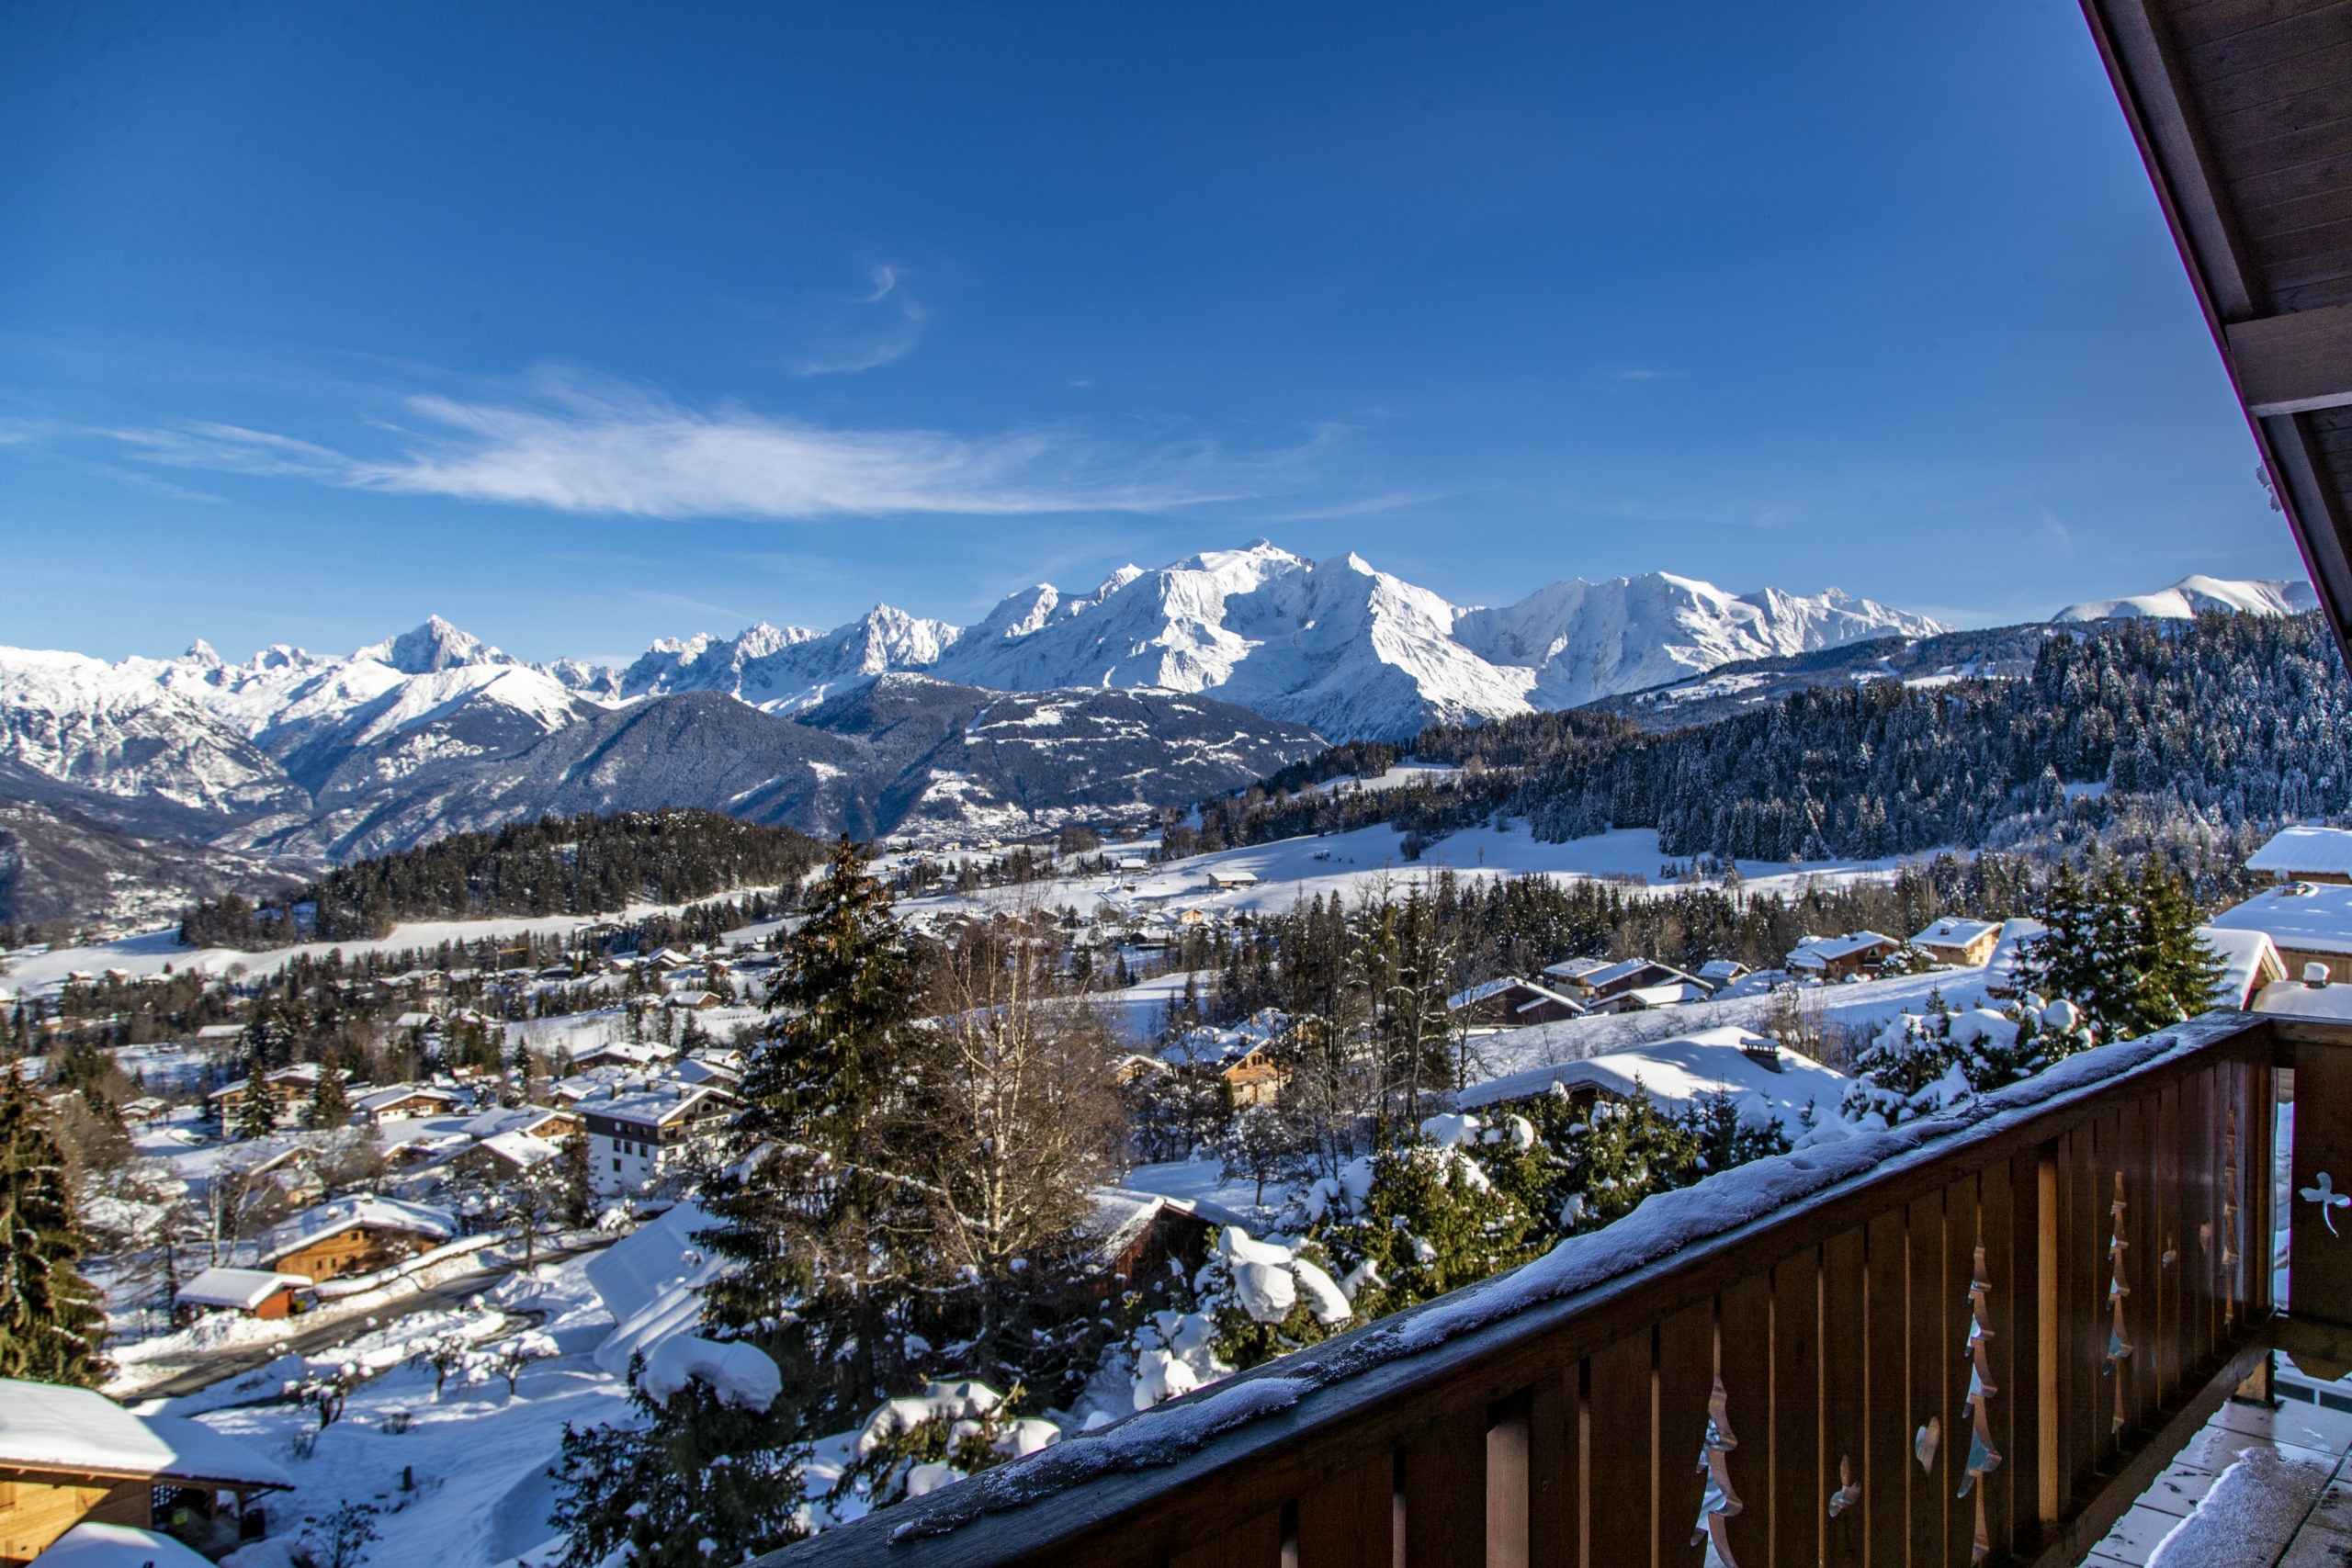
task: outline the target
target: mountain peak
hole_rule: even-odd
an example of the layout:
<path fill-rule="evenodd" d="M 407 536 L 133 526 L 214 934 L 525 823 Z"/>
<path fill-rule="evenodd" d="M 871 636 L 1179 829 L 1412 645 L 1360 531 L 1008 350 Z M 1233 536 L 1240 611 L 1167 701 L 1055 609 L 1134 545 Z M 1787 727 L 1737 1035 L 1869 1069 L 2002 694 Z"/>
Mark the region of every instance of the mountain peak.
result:
<path fill-rule="evenodd" d="M 427 674 L 463 665 L 514 662 L 507 656 L 435 614 L 420 626 L 386 641 L 359 649 L 355 658 L 373 660 L 406 675 Z"/>

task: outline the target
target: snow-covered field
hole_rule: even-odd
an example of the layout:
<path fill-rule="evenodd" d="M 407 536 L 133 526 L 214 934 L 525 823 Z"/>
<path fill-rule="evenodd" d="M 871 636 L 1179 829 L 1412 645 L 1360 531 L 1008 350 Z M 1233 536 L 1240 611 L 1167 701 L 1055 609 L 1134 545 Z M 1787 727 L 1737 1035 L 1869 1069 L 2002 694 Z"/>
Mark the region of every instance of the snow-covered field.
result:
<path fill-rule="evenodd" d="M 1398 831 L 1385 823 L 1340 834 L 1299 837 L 1155 864 L 1147 871 L 1074 877 L 966 896 L 942 892 L 899 903 L 901 915 L 944 913 L 976 903 L 1010 907 L 1025 900 L 1090 915 L 1104 907 L 1187 908 L 1225 912 L 1284 912 L 1319 895 L 1351 902 L 1385 891 L 1400 897 L 1443 868 L 1468 881 L 1539 874 L 1564 880 L 1608 878 L 1659 887 L 1673 886 L 1654 829 L 1621 829 L 1560 843 L 1539 842 L 1524 827 L 1464 829 L 1430 846 L 1417 862 L 1406 859 Z M 1824 861 L 1794 868 L 1783 862 L 1742 861 L 1738 868 L 1749 892 L 1788 894 L 1807 879 L 1833 883 L 1891 874 L 1910 858 Z M 1213 886 L 1210 874 L 1241 872 L 1259 879 L 1254 886 L 1223 889 Z"/>
<path fill-rule="evenodd" d="M 211 1408 L 208 1393 L 163 1406 L 168 1414 L 191 1414 L 277 1460 L 297 1478 L 298 1489 L 267 1499 L 271 1540 L 232 1558 L 232 1568 L 280 1568 L 277 1543 L 299 1538 L 304 1521 L 322 1517 L 345 1502 L 370 1503 L 381 1510 L 368 1560 L 383 1568 L 493 1568 L 537 1551 L 555 1534 L 547 1522 L 553 1490 L 545 1472 L 559 1454 L 562 1427 L 606 1424 L 626 1411 L 627 1390 L 622 1381 L 598 1370 L 587 1353 L 611 1326 L 576 1258 L 538 1267 L 506 1282 L 484 1304 L 510 1314 L 501 1332 L 523 1327 L 514 1317 L 533 1314 L 560 1353 L 525 1368 L 511 1395 L 502 1377 L 469 1384 L 458 1375 L 435 1397 L 433 1372 L 401 1360 L 401 1348 L 469 1316 L 453 1313 L 396 1325 L 318 1359 L 398 1362 L 354 1392 L 340 1420 L 322 1430 L 306 1455 L 295 1440 L 317 1427 L 310 1410 L 286 1402 Z M 299 1370 L 281 1362 L 251 1376 L 256 1389 Z"/>

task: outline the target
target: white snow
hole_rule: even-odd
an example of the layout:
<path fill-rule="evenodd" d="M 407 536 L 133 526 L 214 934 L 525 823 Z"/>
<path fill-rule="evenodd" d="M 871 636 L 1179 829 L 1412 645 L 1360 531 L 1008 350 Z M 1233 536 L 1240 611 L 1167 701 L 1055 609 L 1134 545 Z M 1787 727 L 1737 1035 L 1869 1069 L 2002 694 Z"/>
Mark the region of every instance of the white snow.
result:
<path fill-rule="evenodd" d="M 1702 1096 L 1728 1096 L 1748 1123 L 1774 1122 L 1793 1138 L 1809 1122 L 1833 1119 L 1849 1080 L 1838 1071 L 1736 1026 L 1726 1026 L 1493 1079 L 1464 1091 L 1458 1099 L 1466 1109 L 1534 1098 L 1557 1086 L 1569 1089 L 1590 1089 L 1620 1100 L 1643 1094 L 1670 1113 L 1690 1109 Z"/>
<path fill-rule="evenodd" d="M 86 1522 L 75 1525 L 33 1560 L 39 1568 L 212 1568 L 208 1559 L 176 1540 L 161 1532 L 103 1523 Z"/>
<path fill-rule="evenodd" d="M 2308 875 L 2352 876 L 2352 830 L 2312 825 L 2294 825 L 2278 831 L 2245 862 L 2245 870 L 2290 877 Z"/>
<path fill-rule="evenodd" d="M 647 1359 L 639 1384 L 654 1402 L 665 1404 L 691 1380 L 703 1381 L 724 1403 L 764 1412 L 781 1392 L 781 1373 L 773 1359 L 756 1347 L 741 1341 L 719 1343 L 682 1333 L 661 1342 Z"/>
<path fill-rule="evenodd" d="M 2067 623 L 2119 618 L 2188 619 L 2201 612 L 2224 611 L 2275 616 L 2301 614 L 2317 607 L 2317 596 L 2308 581 L 2225 580 L 2195 573 L 2166 588 L 2150 593 L 2070 604 L 2052 617 L 2053 622 Z"/>

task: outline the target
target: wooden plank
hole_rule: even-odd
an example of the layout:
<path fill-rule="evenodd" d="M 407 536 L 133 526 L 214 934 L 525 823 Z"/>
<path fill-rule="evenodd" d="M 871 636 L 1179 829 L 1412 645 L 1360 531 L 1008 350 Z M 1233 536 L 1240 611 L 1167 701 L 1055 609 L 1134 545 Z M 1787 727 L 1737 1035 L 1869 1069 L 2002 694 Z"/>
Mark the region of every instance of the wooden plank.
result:
<path fill-rule="evenodd" d="M 1530 1394 L 1528 1560 L 1532 1568 L 1576 1568 L 1580 1561 L 1580 1392 L 1578 1368 L 1570 1368 L 1565 1376 L 1539 1381 Z"/>
<path fill-rule="evenodd" d="M 1745 1565 L 1771 1562 L 1776 1472 L 1786 1435 L 1778 1418 L 1778 1407 L 1785 1392 L 1775 1355 L 1775 1321 L 1780 1309 L 1772 1276 L 1758 1275 L 1726 1289 L 1720 1297 L 1717 1327 L 1718 1372 L 1726 1394 L 1726 1412 L 1737 1447 L 1728 1457 L 1727 1469 L 1742 1509 L 1726 1522 L 1734 1560 Z"/>
<path fill-rule="evenodd" d="M 1584 1515 L 1589 1545 L 1585 1560 L 1589 1568 L 1611 1564 L 1645 1564 L 1654 1562 L 1652 1521 L 1656 1518 L 1653 1367 L 1653 1330 L 1621 1339 L 1590 1356 L 1588 1368 L 1587 1486 Z"/>
<path fill-rule="evenodd" d="M 1939 1191 L 1917 1198 L 1906 1208 L 1908 1248 L 1908 1317 L 1907 1348 L 1909 1398 L 1905 1416 L 1906 1438 L 1913 1462 L 1905 1468 L 1908 1497 L 1908 1560 L 1915 1568 L 1924 1568 L 1945 1561 L 1946 1504 L 1951 1489 L 1941 1483 L 1954 1431 L 1946 1402 L 1949 1356 L 1946 1330 L 1944 1261 L 1944 1193 Z M 1928 1446 L 1928 1461 L 1917 1462 L 1922 1447 Z"/>
<path fill-rule="evenodd" d="M 2275 1069 L 2267 1062 L 2247 1064 L 2249 1126 L 2247 1168 L 2243 1179 L 2247 1193 L 2245 1225 L 2247 1244 L 2243 1251 L 2248 1317 L 2267 1315 L 2275 1308 L 2273 1267 L 2277 1247 L 2276 1231 L 2280 1220 L 2274 1208 L 2274 1187 L 2277 1091 Z"/>
<path fill-rule="evenodd" d="M 2337 6 L 2324 4 L 2314 6 L 2313 0 L 2204 0 L 2171 8 L 2170 17 L 2174 30 L 2185 48 L 2205 47 L 2252 29 L 2270 27 L 2313 10 L 2331 11 Z"/>
<path fill-rule="evenodd" d="M 1278 1508 L 1256 1515 L 1204 1543 L 1174 1553 L 1170 1559 L 1170 1568 L 1281 1568 L 1283 1553 L 1282 1513 Z"/>
<path fill-rule="evenodd" d="M 1298 1568 L 1390 1568 L 1394 1558 L 1395 1457 L 1384 1450 L 1303 1493 L 1297 1505 Z"/>
<path fill-rule="evenodd" d="M 2069 1455 L 2062 1416 L 2062 1390 L 2064 1384 L 2060 1238 L 2064 1217 L 2064 1142 L 2052 1145 L 2037 1161 L 2036 1269 L 2034 1354 L 2037 1376 L 2031 1386 L 2037 1400 L 2036 1442 L 2039 1463 L 2035 1480 L 2035 1511 L 2038 1521 L 2046 1527 L 2061 1517 L 2066 1498 Z M 2020 1529 L 2027 1524 L 2020 1507 Z"/>
<path fill-rule="evenodd" d="M 1867 1465 L 1868 1379 L 1868 1288 L 1865 1233 L 1859 1229 L 1840 1233 L 1824 1245 L 1822 1270 L 1823 1374 L 1822 1443 L 1825 1493 L 1864 1484 Z M 1864 1568 L 1867 1541 L 1865 1495 L 1849 1495 L 1840 1501 L 1837 1515 L 1825 1518 L 1821 1561 L 1827 1568 Z"/>
<path fill-rule="evenodd" d="M 1532 1418 L 1531 1393 L 1524 1392 L 1498 1404 L 1488 1413 L 1484 1477 L 1486 1534 L 1484 1562 L 1486 1568 L 1530 1568 L 1533 1479 L 1532 1459 Z"/>
<path fill-rule="evenodd" d="M 2128 1428 L 2135 1429 L 2152 1408 L 2154 1340 L 2161 1331 L 2154 1305 L 2158 1293 L 2154 1283 L 2155 1265 L 2151 1223 L 2153 1183 L 2148 1171 L 2151 1120 L 2144 1099 L 2128 1099 L 2120 1109 L 2116 1171 L 2122 1177 L 2124 1253 L 2126 1333 L 2133 1349 L 2117 1370 L 2122 1381 L 2122 1409 Z"/>
<path fill-rule="evenodd" d="M 2214 1133 L 2211 1078 L 2201 1073 L 2182 1081 L 2180 1088 L 2181 1165 L 2181 1254 L 2183 1317 L 2186 1331 L 2182 1364 L 2183 1375 L 2207 1357 L 2216 1343 L 2212 1313 L 2212 1284 L 2217 1249 L 2212 1185 L 2219 1163 L 2219 1141 Z"/>
<path fill-rule="evenodd" d="M 2157 1254 L 2156 1282 L 2161 1329 L 2154 1376 L 2154 1403 L 2160 1406 L 2174 1398 L 2188 1362 L 2190 1334 L 2185 1316 L 2184 1280 L 2188 1267 L 2181 1232 L 2185 1203 L 2185 1149 L 2182 1137 L 2179 1086 L 2173 1086 L 2154 1096 L 2155 1117 L 2150 1168 L 2157 1205 L 2154 1231 Z"/>
<path fill-rule="evenodd" d="M 1770 1482 L 1773 1564 L 1812 1564 L 1821 1562 L 1826 1496 L 1835 1484 L 1826 1479 L 1822 1449 L 1822 1416 L 1828 1343 L 1823 1336 L 1822 1254 L 1810 1248 L 1775 1268 L 1772 1279 L 1772 1469 Z"/>
<path fill-rule="evenodd" d="M 1715 1371 L 1713 1303 L 1700 1303 L 1668 1316 L 1659 1324 L 1657 1339 L 1656 1424 L 1657 1439 L 1657 1562 L 1685 1562 L 1700 1510 L 1704 1486 L 1701 1464 Z"/>
<path fill-rule="evenodd" d="M 2278 27 L 2243 35 L 2207 50 L 2204 58 L 2212 62 L 2221 51 L 2235 49 L 2245 56 L 2235 68 L 2199 74 L 2193 90 L 2205 113 L 2217 118 L 2259 108 L 2324 89 L 2352 71 L 2352 41 L 2346 41 L 2340 28 L 2331 36 L 2307 37 L 2298 42 L 2290 36 L 2291 29 Z M 2256 40 L 2267 40 L 2268 48 L 2256 48 Z"/>
<path fill-rule="evenodd" d="M 2064 1141 L 2058 1283 L 2062 1504 L 2089 1487 L 2099 1447 L 2098 1403 L 2106 1386 L 2100 1373 L 2103 1350 L 2098 1308 L 2104 1298 L 2100 1267 L 2105 1259 L 2105 1235 L 2097 1203 L 2096 1128 L 2086 1124 L 2069 1134 Z"/>
<path fill-rule="evenodd" d="M 1981 1173 L 1979 1197 L 1979 1234 L 1983 1242 L 1991 1337 L 1985 1346 L 1992 1390 L 1987 1401 L 1988 1426 L 2000 1463 L 1978 1483 L 1984 1490 L 1989 1539 L 1997 1556 L 2030 1531 L 2018 1526 L 2018 1496 L 2024 1493 L 2028 1517 L 2032 1513 L 2031 1478 L 2038 1473 L 2031 1436 L 2034 1427 L 2033 1355 L 2024 1341 L 2032 1318 L 2023 1306 L 2034 1300 L 2033 1233 L 2018 1223 L 2021 1209 L 2030 1224 L 2038 1179 L 2038 1159 L 2012 1160 Z"/>
<path fill-rule="evenodd" d="M 1976 1513 L 1973 1487 L 1964 1498 L 1973 1428 L 1973 1411 L 1968 1397 L 1973 1364 L 1969 1331 L 1973 1319 L 1969 1299 L 1981 1229 L 1978 1210 L 1980 1175 L 1965 1177 L 1946 1189 L 1941 1307 L 1943 1336 L 1938 1350 L 1941 1369 L 1943 1438 L 1932 1472 L 1945 1514 L 1942 1562 L 1946 1568 L 1971 1568 Z"/>
<path fill-rule="evenodd" d="M 1867 1408 L 1868 1434 L 1864 1505 L 1867 1516 L 1867 1560 L 1873 1564 L 1905 1562 L 1908 1552 L 1908 1502 L 1912 1467 L 1910 1456 L 1908 1335 L 1908 1244 L 1905 1211 L 1898 1208 L 1873 1218 L 1867 1227 Z"/>
<path fill-rule="evenodd" d="M 2267 233 L 2280 226 L 2270 215 L 2284 209 L 2291 209 L 2314 197 L 2325 197 L 2352 186 L 2352 152 L 2336 152 L 2265 174 L 2247 176 L 2235 182 L 2243 220 L 2251 227 Z"/>
<path fill-rule="evenodd" d="M 2304 1044 L 2296 1048 L 2294 1141 L 2290 1185 L 2291 1314 L 2294 1319 L 2352 1327 L 2352 1047 Z M 2343 1203 L 2303 1196 L 2323 1190 L 2347 1198 Z"/>
<path fill-rule="evenodd" d="M 2345 38 L 2352 28 L 2352 0 L 2334 0 L 2333 4 L 2301 6 L 2251 27 L 2235 29 L 2218 38 L 2198 38 L 2192 28 L 2175 29 L 2182 43 L 2179 57 L 2187 70 L 2201 85 L 2219 83 L 2240 72 L 2267 70 Z"/>
<path fill-rule="evenodd" d="M 2117 1392 L 2123 1375 L 2120 1366 L 2109 1359 L 2114 1322 L 2110 1294 L 2113 1274 L 2112 1243 L 2118 1232 L 2113 1202 L 2120 1153 L 2120 1119 L 2111 1111 L 2093 1122 L 2091 1177 L 2086 1194 L 2088 1212 L 2086 1258 L 2090 1266 L 2086 1347 L 2096 1379 L 2089 1408 L 2084 1413 L 2089 1423 L 2090 1452 L 2096 1463 L 2104 1463 L 2120 1443 L 2113 1417 L 2122 1403 Z"/>
<path fill-rule="evenodd" d="M 1406 1562 L 1415 1568 L 1472 1568 L 1483 1559 L 1486 1536 L 1486 1476 L 1487 1409 L 1482 1404 L 1447 1413 L 1403 1449 L 1402 1490 L 1404 1504 Z"/>

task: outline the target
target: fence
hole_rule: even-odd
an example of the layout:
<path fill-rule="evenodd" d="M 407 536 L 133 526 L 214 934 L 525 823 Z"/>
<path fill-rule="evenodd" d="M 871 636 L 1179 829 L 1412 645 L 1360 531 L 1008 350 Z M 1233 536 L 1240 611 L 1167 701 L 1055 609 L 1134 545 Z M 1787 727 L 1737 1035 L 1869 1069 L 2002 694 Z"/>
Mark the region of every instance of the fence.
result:
<path fill-rule="evenodd" d="M 2272 1335 L 2273 1137 L 2289 1085 L 2301 1117 L 2292 1159 L 2296 1350 L 2318 1366 L 2351 1347 L 2352 1221 L 2335 1236 L 2331 1170 L 2352 1177 L 2352 1028 L 2211 1015 L 2156 1036 L 2089 1052 L 1963 1111 L 1741 1168 L 1671 1195 L 1531 1265 L 778 1554 L 789 1564 L 1111 1564 L 1127 1568 L 1422 1568 L 1426 1565 L 1869 1565 L 2071 1562 L 2110 1525 L 2234 1388 L 2266 1376 Z"/>

